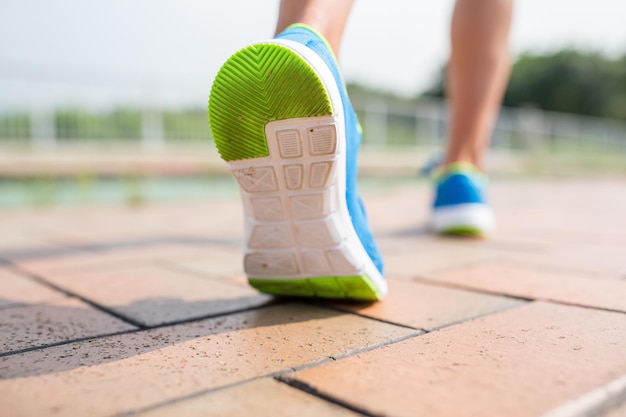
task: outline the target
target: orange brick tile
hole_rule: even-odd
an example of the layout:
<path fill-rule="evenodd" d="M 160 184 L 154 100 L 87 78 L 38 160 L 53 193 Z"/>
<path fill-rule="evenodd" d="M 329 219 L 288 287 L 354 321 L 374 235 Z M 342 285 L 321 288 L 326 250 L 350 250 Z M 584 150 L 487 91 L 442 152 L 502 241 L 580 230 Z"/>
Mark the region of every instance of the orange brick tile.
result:
<path fill-rule="evenodd" d="M 291 417 L 296 415 L 300 417 L 355 417 L 360 415 L 271 379 L 261 379 L 226 389 L 208 393 L 197 397 L 138 414 L 137 417 L 166 417 L 178 415 L 188 417 L 205 417 L 209 411 L 212 416 L 228 417 L 255 416 Z"/>
<path fill-rule="evenodd" d="M 537 303 L 527 305 L 488 316 L 382 348 L 299 372 L 293 378 L 325 394 L 364 408 L 375 414 L 395 416 L 506 416 L 511 417 L 540 415 L 598 386 L 605 384 L 626 372 L 624 345 L 626 338 L 626 315 L 584 308 Z"/>
<path fill-rule="evenodd" d="M 244 313 L 162 328 L 81 342 L 0 358 L 0 400 L 4 414 L 14 416 L 36 416 L 56 414 L 66 416 L 107 416 L 163 403 L 177 398 L 309 364 L 391 340 L 417 334 L 412 330 L 353 315 L 295 303 L 270 307 Z"/>
<path fill-rule="evenodd" d="M 396 279 L 389 279 L 389 294 L 382 302 L 364 305 L 358 304 L 339 303 L 333 304 L 338 308 L 375 318 L 407 326 L 429 330 L 469 319 L 519 305 L 521 302 L 513 299 L 448 288 Z"/>
<path fill-rule="evenodd" d="M 502 250 L 493 250 L 494 243 L 488 240 L 480 239 L 462 239 L 444 238 L 432 236 L 422 236 L 395 238 L 387 237 L 380 240 L 380 246 L 384 257 L 386 274 L 401 277 L 414 277 L 434 272 L 487 261 L 497 259 Z"/>
<path fill-rule="evenodd" d="M 20 211 L 9 213 L 0 213 L 0 224 L 2 224 L 2 233 L 0 233 L 0 253 L 22 251 L 34 248 L 42 248 L 54 249 L 67 242 L 63 237 L 42 228 L 42 224 L 47 224 L 47 216 L 45 211 L 26 211 L 24 212 Z"/>
<path fill-rule="evenodd" d="M 394 190 L 389 190 L 390 187 L 383 186 L 377 188 L 375 192 L 363 189 L 364 193 L 363 198 L 372 229 L 376 236 L 385 237 L 390 233 L 394 233 L 398 231 L 414 230 L 423 228 L 428 213 L 430 188 L 424 183 L 417 182 L 414 184 L 410 183 L 401 187 L 392 187 L 397 184 L 389 184 Z M 411 209 L 396 210 L 390 216 L 390 207 L 403 207 Z"/>
<path fill-rule="evenodd" d="M 252 288 L 228 283 L 154 265 L 145 265 L 139 264 L 107 270 L 94 271 L 48 273 L 46 279 L 63 288 L 101 305 L 108 307 L 122 315 L 142 324 L 151 326 L 210 315 L 225 313 L 262 305 L 274 298 L 259 293 Z"/>
<path fill-rule="evenodd" d="M 570 273 L 548 271 L 517 264 L 505 263 L 494 263 L 467 267 L 432 275 L 437 280 L 469 288 L 527 298 L 549 300 L 626 312 L 626 281 L 607 279 L 595 279 Z"/>
<path fill-rule="evenodd" d="M 213 248 L 205 250 L 203 254 L 197 254 L 194 256 L 164 257 L 163 263 L 184 270 L 210 277 L 225 277 L 244 274 L 243 267 L 243 255 L 241 249 L 232 249 Z"/>
<path fill-rule="evenodd" d="M 12 307 L 27 304 L 39 303 L 58 298 L 64 297 L 64 294 L 53 290 L 28 278 L 6 269 L 0 268 L 0 309 L 7 307 Z"/>
<path fill-rule="evenodd" d="M 47 248 L 54 249 L 59 246 L 50 242 L 45 234 L 39 233 L 35 234 L 30 230 L 24 228 L 12 229 L 6 230 L 4 220 L 2 220 L 3 226 L 3 232 L 0 236 L 0 254 L 13 253 L 26 250 L 30 248 Z"/>
<path fill-rule="evenodd" d="M 612 410 L 607 414 L 603 417 L 626 417 L 626 402 L 620 406 Z"/>
<path fill-rule="evenodd" d="M 626 267 L 624 263 L 624 245 L 606 245 L 588 242 L 586 244 L 570 245 L 566 244 L 554 245 L 544 252 L 540 253 L 531 253 L 519 252 L 503 253 L 498 260 L 526 264 L 530 266 L 548 267 L 548 268 L 561 270 L 565 272 L 576 272 L 601 277 L 610 277 L 614 279 L 622 277 L 626 274 Z"/>
<path fill-rule="evenodd" d="M 135 247 L 122 247 L 99 251 L 69 253 L 62 256 L 47 257 L 18 261 L 17 264 L 26 271 L 42 275 L 52 272 L 110 268 L 131 263 L 146 262 L 156 262 L 163 259 L 174 259 L 192 256 L 200 256 L 211 251 L 185 245 L 164 244 L 166 245 L 151 245 Z"/>
<path fill-rule="evenodd" d="M 549 412 L 541 416 L 544 417 L 579 416 L 597 416 L 601 415 L 606 417 L 607 412 L 613 411 L 613 414 L 620 414 L 619 405 L 626 400 L 626 374 L 625 374 L 603 385 L 597 387 L 571 400 L 560 405 Z"/>
<path fill-rule="evenodd" d="M 134 327 L 113 317 L 95 309 L 73 298 L 66 298 L 42 304 L 18 307 L 0 310 L 0 353 L 3 353 L 77 339 L 134 329 Z"/>

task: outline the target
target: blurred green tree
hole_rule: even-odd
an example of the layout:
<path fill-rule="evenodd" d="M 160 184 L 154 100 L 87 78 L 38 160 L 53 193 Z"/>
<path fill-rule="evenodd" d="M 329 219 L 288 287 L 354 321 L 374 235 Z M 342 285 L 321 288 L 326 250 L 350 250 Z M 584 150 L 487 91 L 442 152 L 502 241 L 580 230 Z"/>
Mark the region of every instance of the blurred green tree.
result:
<path fill-rule="evenodd" d="M 513 65 L 510 81 L 504 99 L 504 105 L 513 107 L 530 106 L 548 110 L 575 113 L 594 116 L 626 119 L 626 54 L 618 59 L 611 59 L 597 52 L 568 49 L 544 54 L 526 53 L 520 56 Z M 440 73 L 436 81 L 426 94 L 443 97 L 445 87 L 445 67 Z"/>

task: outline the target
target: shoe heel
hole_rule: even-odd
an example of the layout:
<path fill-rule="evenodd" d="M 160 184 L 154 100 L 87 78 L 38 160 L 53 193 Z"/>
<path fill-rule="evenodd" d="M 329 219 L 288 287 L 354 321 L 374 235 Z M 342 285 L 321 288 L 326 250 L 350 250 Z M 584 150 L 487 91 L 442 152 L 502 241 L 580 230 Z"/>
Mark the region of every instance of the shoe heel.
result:
<path fill-rule="evenodd" d="M 328 90 L 327 85 L 336 89 L 332 75 L 324 79 L 301 54 L 283 45 L 265 43 L 250 46 L 235 53 L 221 68 L 214 82 L 209 101 L 209 117 L 214 140 L 221 157 L 227 162 L 240 188 L 244 207 L 246 230 L 244 256 L 244 269 L 252 286 L 265 293 L 284 296 L 317 297 L 374 301 L 382 298 L 386 289 L 383 281 L 377 285 L 369 275 L 378 274 L 355 233 L 345 204 L 345 130 L 341 100 L 338 91 Z"/>

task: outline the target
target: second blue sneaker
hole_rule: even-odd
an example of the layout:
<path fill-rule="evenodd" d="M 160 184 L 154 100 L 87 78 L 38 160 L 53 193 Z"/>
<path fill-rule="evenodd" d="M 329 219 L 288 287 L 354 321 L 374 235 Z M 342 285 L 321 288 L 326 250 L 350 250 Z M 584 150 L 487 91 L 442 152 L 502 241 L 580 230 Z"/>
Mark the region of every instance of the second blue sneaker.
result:
<path fill-rule="evenodd" d="M 446 166 L 436 172 L 433 179 L 435 188 L 435 194 L 430 222 L 430 226 L 433 231 L 440 234 L 454 235 L 485 236 L 494 228 L 494 215 L 486 200 L 486 195 L 487 180 L 483 173 L 471 164 L 467 163 L 454 163 Z"/>
<path fill-rule="evenodd" d="M 356 190 L 357 156 L 361 135 L 356 115 L 350 103 L 335 58 L 325 40 L 311 28 L 303 25 L 294 25 L 272 40 L 243 48 L 228 59 L 215 78 L 209 100 L 209 118 L 214 141 L 223 160 L 227 161 L 240 189 L 244 207 L 245 227 L 244 269 L 251 285 L 263 292 L 278 295 L 375 301 L 381 299 L 387 291 L 380 254 L 369 229 L 364 209 Z"/>

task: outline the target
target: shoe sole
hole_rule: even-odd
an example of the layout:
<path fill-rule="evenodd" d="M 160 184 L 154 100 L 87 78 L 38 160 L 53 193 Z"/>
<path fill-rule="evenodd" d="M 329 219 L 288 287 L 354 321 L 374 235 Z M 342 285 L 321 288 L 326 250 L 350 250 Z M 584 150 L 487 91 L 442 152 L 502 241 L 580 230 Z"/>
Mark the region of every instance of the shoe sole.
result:
<path fill-rule="evenodd" d="M 372 301 L 379 300 L 386 294 L 386 283 L 364 249 L 352 225 L 345 198 L 346 148 L 345 130 L 341 97 L 331 72 L 319 56 L 299 43 L 285 40 L 278 40 L 247 47 L 235 53 L 220 69 L 212 87 L 209 103 L 209 117 L 214 140 L 221 157 L 227 162 L 239 186 L 244 206 L 245 226 L 244 268 L 250 284 L 261 292 L 282 296 L 315 297 Z"/>
<path fill-rule="evenodd" d="M 438 234 L 464 236 L 472 236 L 483 237 L 493 230 L 494 224 L 494 216 L 490 207 L 483 204 L 470 203 L 438 208 L 433 211 L 430 225 L 432 230 Z"/>

